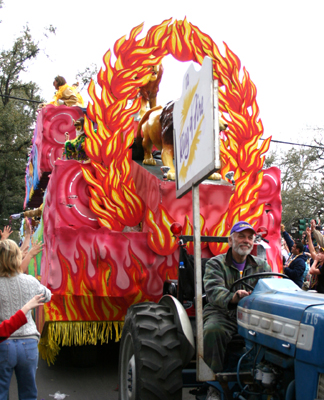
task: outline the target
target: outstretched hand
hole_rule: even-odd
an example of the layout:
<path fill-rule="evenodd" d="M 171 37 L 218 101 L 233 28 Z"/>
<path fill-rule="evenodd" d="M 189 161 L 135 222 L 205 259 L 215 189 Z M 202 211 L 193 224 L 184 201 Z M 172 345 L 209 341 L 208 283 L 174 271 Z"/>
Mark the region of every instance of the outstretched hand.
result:
<path fill-rule="evenodd" d="M 29 251 L 29 255 L 30 253 L 31 257 L 33 257 L 35 256 L 42 251 L 43 247 L 44 244 L 39 241 L 37 241 L 33 243 L 31 249 Z"/>
<path fill-rule="evenodd" d="M 31 248 L 23 259 L 21 265 L 21 270 L 24 274 L 27 271 L 30 260 L 35 256 L 42 251 L 43 247 L 43 243 L 37 241 L 33 243 Z"/>
<path fill-rule="evenodd" d="M 12 233 L 13 232 L 10 226 L 5 226 L 2 232 L 0 229 L 1 240 L 6 240 Z"/>
<path fill-rule="evenodd" d="M 35 296 L 24 305 L 21 310 L 26 314 L 27 314 L 27 312 L 34 308 L 44 305 L 45 296 L 42 294 Z"/>

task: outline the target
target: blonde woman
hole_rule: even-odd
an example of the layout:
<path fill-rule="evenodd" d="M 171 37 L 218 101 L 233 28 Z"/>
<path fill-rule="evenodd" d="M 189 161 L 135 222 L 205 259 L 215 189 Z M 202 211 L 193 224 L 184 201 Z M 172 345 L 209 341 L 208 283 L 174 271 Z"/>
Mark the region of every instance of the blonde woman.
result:
<path fill-rule="evenodd" d="M 11 378 L 14 370 L 17 378 L 19 400 L 37 400 L 36 374 L 36 370 L 38 362 L 38 343 L 40 335 L 32 318 L 30 310 L 26 315 L 27 319 L 27 323 L 18 329 L 6 340 L 0 343 L 0 400 L 7 400 Z M 7 320 L 36 295 L 42 295 L 45 303 L 51 300 L 51 292 L 36 279 L 33 276 L 24 274 L 21 270 L 22 258 L 20 249 L 14 241 L 8 239 L 0 241 L 0 322 Z M 40 251 L 40 246 L 37 244 L 32 246 L 30 253 L 33 255 Z"/>

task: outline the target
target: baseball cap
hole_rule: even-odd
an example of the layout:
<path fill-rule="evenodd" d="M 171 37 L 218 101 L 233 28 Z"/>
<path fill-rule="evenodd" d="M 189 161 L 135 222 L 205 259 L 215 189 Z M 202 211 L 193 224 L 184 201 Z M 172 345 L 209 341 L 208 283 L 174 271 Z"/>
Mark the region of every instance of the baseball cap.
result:
<path fill-rule="evenodd" d="M 234 233 L 235 232 L 240 232 L 244 230 L 249 229 L 253 231 L 256 235 L 256 232 L 252 226 L 248 223 L 244 221 L 240 221 L 236 223 L 235 223 L 232 228 L 230 232 L 230 234 Z"/>

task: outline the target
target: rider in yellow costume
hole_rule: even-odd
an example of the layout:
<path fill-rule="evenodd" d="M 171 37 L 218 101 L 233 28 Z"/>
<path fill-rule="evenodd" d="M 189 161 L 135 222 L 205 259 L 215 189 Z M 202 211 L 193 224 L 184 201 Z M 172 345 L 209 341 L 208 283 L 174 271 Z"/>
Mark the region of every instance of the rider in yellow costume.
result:
<path fill-rule="evenodd" d="M 74 88 L 73 88 L 67 84 L 65 78 L 61 76 L 56 76 L 54 79 L 53 85 L 57 91 L 54 96 L 53 101 L 49 103 L 58 106 L 62 104 L 66 104 L 65 105 L 70 107 L 72 106 L 76 106 L 83 107 L 84 104 L 81 95 L 77 96 L 77 94 Z M 81 102 L 80 100 L 80 96 L 82 100 Z"/>

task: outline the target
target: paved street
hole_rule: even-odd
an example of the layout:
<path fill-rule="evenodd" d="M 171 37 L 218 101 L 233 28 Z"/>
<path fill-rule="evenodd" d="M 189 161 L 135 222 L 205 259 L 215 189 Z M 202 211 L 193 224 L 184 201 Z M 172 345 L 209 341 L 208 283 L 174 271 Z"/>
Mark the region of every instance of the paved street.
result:
<path fill-rule="evenodd" d="M 68 395 L 65 400 L 103 400 L 107 399 L 118 400 L 118 393 L 117 389 L 118 383 L 118 346 L 114 343 L 98 347 L 98 351 L 92 346 L 87 346 L 91 352 L 85 355 L 86 360 L 91 365 L 82 367 L 82 364 L 85 360 L 80 359 L 80 353 L 75 353 L 71 347 L 63 347 L 55 364 L 49 367 L 44 360 L 39 360 L 39 367 L 37 373 L 38 400 L 54 400 L 49 395 L 59 391 Z M 14 378 L 11 383 L 10 394 L 10 400 L 18 400 L 16 382 Z"/>
<path fill-rule="evenodd" d="M 37 373 L 38 400 L 54 400 L 50 395 L 58 391 L 69 395 L 65 400 L 118 400 L 118 352 L 119 348 L 118 344 L 110 343 L 110 344 L 97 347 L 97 351 L 93 346 L 87 346 L 90 351 L 84 355 L 85 360 L 82 360 L 81 354 L 73 351 L 72 348 L 66 347 L 62 348 L 56 363 L 49 367 L 44 360 L 39 360 L 39 367 Z M 15 376 L 13 377 L 10 389 L 10 400 L 18 400 Z M 194 400 L 194 397 L 188 394 L 188 389 L 183 389 L 183 400 Z M 85 361 L 93 365 L 81 367 Z"/>

